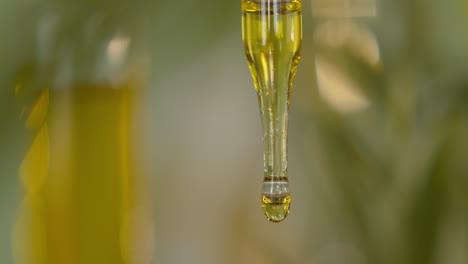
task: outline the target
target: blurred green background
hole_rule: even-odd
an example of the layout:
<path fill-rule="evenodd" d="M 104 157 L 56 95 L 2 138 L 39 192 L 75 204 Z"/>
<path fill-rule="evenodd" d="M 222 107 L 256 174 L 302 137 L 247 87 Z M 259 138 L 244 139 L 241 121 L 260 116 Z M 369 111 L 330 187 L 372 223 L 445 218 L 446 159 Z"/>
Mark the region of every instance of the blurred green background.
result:
<path fill-rule="evenodd" d="M 468 77 L 466 65 L 468 58 L 468 1 L 462 0 L 303 0 L 303 52 L 292 96 L 289 124 L 289 174 L 293 200 L 290 216 L 281 224 L 268 223 L 262 213 L 259 200 L 262 177 L 262 132 L 256 96 L 248 68 L 243 55 L 240 1 L 190 0 L 168 1 L 57 1 L 17 0 L 2 1 L 0 11 L 0 125 L 0 263 L 14 263 L 12 237 L 20 203 L 24 194 L 18 175 L 18 170 L 26 148 L 24 125 L 19 119 L 14 93 L 14 75 L 24 55 L 34 49 L 34 43 L 27 43 L 34 24 L 34 13 L 52 7 L 60 10 L 108 12 L 119 9 L 124 23 L 143 18 L 150 65 L 147 84 L 138 101 L 139 119 L 144 125 L 145 153 L 139 156 L 150 168 L 146 199 L 151 206 L 151 222 L 144 225 L 149 238 L 141 239 L 148 257 L 137 263 L 237 263 L 398 264 L 468 264 L 468 155 Z"/>

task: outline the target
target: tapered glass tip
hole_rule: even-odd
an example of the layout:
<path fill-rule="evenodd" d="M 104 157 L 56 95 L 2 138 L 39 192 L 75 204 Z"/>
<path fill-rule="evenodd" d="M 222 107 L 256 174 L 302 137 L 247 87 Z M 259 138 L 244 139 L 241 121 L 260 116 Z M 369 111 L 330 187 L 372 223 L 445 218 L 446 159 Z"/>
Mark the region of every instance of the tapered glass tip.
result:
<path fill-rule="evenodd" d="M 265 215 L 269 221 L 277 223 L 283 221 L 287 216 L 289 214 L 291 198 L 288 188 L 288 182 L 263 182 L 262 203 L 262 207 Z"/>

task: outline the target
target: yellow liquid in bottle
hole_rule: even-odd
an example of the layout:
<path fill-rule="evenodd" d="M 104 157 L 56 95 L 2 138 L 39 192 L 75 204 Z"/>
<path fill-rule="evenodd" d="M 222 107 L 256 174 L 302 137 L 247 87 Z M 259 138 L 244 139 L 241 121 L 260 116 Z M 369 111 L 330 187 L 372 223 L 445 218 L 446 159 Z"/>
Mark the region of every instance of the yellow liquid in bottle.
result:
<path fill-rule="evenodd" d="M 25 196 L 21 208 L 14 235 L 17 264 L 73 264 L 130 263 L 128 254 L 130 237 L 128 224 L 131 219 L 130 210 L 132 202 L 132 187 L 135 179 L 131 171 L 129 125 L 130 127 L 132 88 L 128 86 L 113 87 L 105 85 L 78 85 L 72 88 L 54 89 L 42 89 L 32 104 L 25 102 L 22 115 L 32 141 L 20 168 L 20 174 L 25 190 Z M 38 92 L 30 92 L 28 82 L 19 82 L 16 88 L 18 97 L 29 97 Z"/>
<path fill-rule="evenodd" d="M 258 96 L 263 125 L 264 159 L 264 175 L 265 179 L 262 195 L 262 206 L 268 219 L 273 222 L 281 222 L 288 214 L 291 199 L 287 184 L 287 138 L 288 110 L 293 83 L 300 57 L 302 29 L 301 0 L 242 0 L 243 14 L 243 32 L 244 50 Z"/>

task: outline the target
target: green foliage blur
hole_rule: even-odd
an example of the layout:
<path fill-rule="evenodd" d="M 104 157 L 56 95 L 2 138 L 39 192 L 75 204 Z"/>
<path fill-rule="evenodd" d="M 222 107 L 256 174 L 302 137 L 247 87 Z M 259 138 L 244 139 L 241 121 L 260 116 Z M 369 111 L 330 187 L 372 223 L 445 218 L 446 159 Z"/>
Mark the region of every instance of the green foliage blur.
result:
<path fill-rule="evenodd" d="M 318 219 L 316 238 L 336 239 L 343 248 L 342 256 L 335 256 L 333 261 L 324 263 L 468 263 L 467 187 L 468 165 L 465 152 L 468 148 L 468 82 L 465 65 L 468 58 L 466 26 L 468 5 L 466 1 L 377 1 L 376 16 L 345 18 L 310 19 L 305 36 L 304 64 L 301 69 L 299 85 L 309 87 L 309 103 L 301 109 L 292 108 L 292 121 L 303 125 L 299 133 L 299 125 L 292 125 L 301 138 L 308 138 L 307 144 L 301 147 L 310 155 L 300 161 L 309 163 L 310 190 L 308 198 L 315 207 L 310 213 L 310 219 Z M 326 66 L 331 69 L 356 85 L 366 102 L 356 102 L 362 109 L 344 109 L 343 101 L 331 108 L 315 84 L 321 82 L 312 73 L 316 67 Z M 370 63 L 364 52 L 373 53 L 365 44 L 354 39 L 362 33 L 354 28 L 372 32 L 378 42 L 380 61 Z M 352 32 L 337 43 L 330 43 L 326 38 L 340 38 L 345 23 L 351 23 L 354 29 L 348 26 L 348 32 Z M 323 26 L 333 35 L 324 37 L 316 33 Z M 306 64 L 315 56 L 316 64 Z M 346 255 L 359 256 L 355 260 Z M 358 6 L 358 1 L 348 1 Z M 315 33 L 315 39 L 307 38 Z"/>

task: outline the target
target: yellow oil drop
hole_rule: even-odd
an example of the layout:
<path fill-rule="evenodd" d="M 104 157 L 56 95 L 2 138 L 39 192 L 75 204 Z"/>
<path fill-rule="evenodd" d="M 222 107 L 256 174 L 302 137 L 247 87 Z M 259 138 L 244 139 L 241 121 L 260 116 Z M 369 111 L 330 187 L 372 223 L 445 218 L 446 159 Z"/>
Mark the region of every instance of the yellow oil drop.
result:
<path fill-rule="evenodd" d="M 291 198 L 290 194 L 281 195 L 277 195 L 271 196 L 272 195 L 262 194 L 262 205 L 265 215 L 269 221 L 277 223 L 282 221 L 286 218 L 289 213 Z"/>

